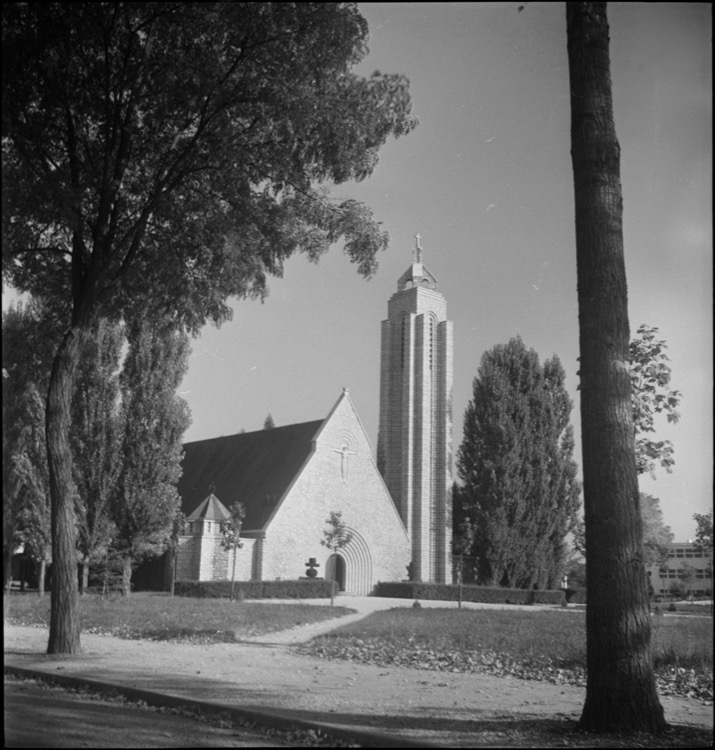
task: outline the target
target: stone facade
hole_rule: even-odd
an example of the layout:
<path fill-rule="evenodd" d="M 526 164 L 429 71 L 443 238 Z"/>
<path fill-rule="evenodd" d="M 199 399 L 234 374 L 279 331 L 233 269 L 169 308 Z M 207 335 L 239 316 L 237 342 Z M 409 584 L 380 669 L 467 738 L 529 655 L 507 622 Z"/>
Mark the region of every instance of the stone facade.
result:
<path fill-rule="evenodd" d="M 388 302 L 388 318 L 382 324 L 381 355 L 380 414 L 378 444 L 378 465 L 411 539 L 413 580 L 451 582 L 452 395 L 453 377 L 452 361 L 453 326 L 446 316 L 446 300 L 437 290 L 436 278 L 422 264 L 422 251 L 418 239 L 414 262 L 398 282 L 398 290 Z"/>
<path fill-rule="evenodd" d="M 305 564 L 312 556 L 319 564 L 319 577 L 329 573 L 330 550 L 320 544 L 330 511 L 339 511 L 353 539 L 339 553 L 344 561 L 344 590 L 359 595 L 367 595 L 378 581 L 405 579 L 410 556 L 406 531 L 373 460 L 371 446 L 348 395 L 345 391 L 315 437 L 313 452 L 284 499 L 269 522 L 263 552 L 263 578 L 267 580 L 278 578 L 294 578 L 305 575 Z"/>

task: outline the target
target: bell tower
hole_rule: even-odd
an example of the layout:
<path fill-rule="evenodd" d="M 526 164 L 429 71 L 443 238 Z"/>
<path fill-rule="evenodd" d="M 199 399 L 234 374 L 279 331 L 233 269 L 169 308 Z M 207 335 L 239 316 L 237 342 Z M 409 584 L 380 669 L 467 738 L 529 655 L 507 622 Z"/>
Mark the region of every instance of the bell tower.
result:
<path fill-rule="evenodd" d="M 388 318 L 382 322 L 381 353 L 380 411 L 377 455 L 378 465 L 407 530 L 412 546 L 411 580 L 451 583 L 452 392 L 453 380 L 452 354 L 453 348 L 453 323 L 447 319 L 445 298 L 437 289 L 437 280 L 422 262 L 423 251 L 418 233 L 413 254 L 413 263 L 398 280 L 397 291 L 388 301 Z"/>

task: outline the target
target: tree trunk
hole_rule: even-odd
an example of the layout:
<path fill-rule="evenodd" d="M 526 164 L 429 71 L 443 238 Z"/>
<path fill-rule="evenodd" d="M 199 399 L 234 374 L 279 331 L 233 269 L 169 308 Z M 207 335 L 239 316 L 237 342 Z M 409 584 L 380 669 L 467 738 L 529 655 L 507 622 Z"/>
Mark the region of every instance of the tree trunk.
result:
<path fill-rule="evenodd" d="M 81 596 L 85 594 L 88 588 L 89 570 L 90 570 L 89 561 L 89 556 L 86 556 L 81 563 L 81 573 L 79 594 Z"/>
<path fill-rule="evenodd" d="M 172 549 L 172 561 L 170 575 L 170 597 L 174 597 L 175 593 L 175 588 L 176 574 L 178 555 L 178 540 L 174 545 Z"/>
<path fill-rule="evenodd" d="M 656 691 L 650 651 L 650 623 L 646 577 L 643 555 L 629 371 L 629 331 L 623 239 L 619 149 L 613 120 L 607 21 L 605 3 L 567 3 L 568 51 L 571 94 L 571 136 L 575 197 L 580 347 L 580 382 L 588 600 L 587 615 L 587 693 L 580 724 L 585 730 L 662 732 L 667 726 Z"/>
<path fill-rule="evenodd" d="M 43 598 L 45 594 L 45 577 L 47 564 L 46 560 L 42 559 L 43 560 L 38 561 L 38 597 Z"/>
<path fill-rule="evenodd" d="M 237 549 L 235 546 L 233 549 L 233 557 L 232 574 L 231 585 L 230 600 L 233 601 L 234 599 L 235 570 Z"/>
<path fill-rule="evenodd" d="M 4 579 L 3 586 L 5 592 L 9 593 L 11 589 L 12 577 L 12 554 L 14 545 L 10 542 L 4 549 L 3 572 Z"/>
<path fill-rule="evenodd" d="M 70 406 L 84 333 L 80 326 L 74 325 L 66 334 L 54 360 L 47 398 L 46 427 L 51 505 L 51 522 L 53 577 L 48 653 L 80 653 L 80 627 L 78 609 L 78 596 L 76 550 L 76 524 L 73 491 L 72 460 L 69 441 L 70 423 Z"/>
<path fill-rule="evenodd" d="M 129 597 L 131 590 L 132 562 L 132 557 L 129 555 L 123 557 L 122 582 L 122 597 Z"/>

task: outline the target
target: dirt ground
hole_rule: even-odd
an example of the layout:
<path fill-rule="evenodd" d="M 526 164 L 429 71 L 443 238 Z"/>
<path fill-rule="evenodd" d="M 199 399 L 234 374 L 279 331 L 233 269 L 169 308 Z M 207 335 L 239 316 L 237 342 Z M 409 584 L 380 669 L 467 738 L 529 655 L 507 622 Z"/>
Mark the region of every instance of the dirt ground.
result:
<path fill-rule="evenodd" d="M 337 726 L 343 729 L 399 738 L 418 744 L 451 747 L 710 747 L 712 739 L 713 709 L 695 700 L 672 696 L 661 697 L 667 720 L 678 729 L 664 738 L 576 735 L 574 731 L 586 694 L 582 687 L 476 674 L 434 672 L 320 660 L 293 652 L 291 647 L 335 626 L 323 623 L 238 644 L 195 645 L 123 640 L 105 636 L 82 634 L 83 654 L 71 657 L 51 657 L 44 654 L 48 633 L 43 629 L 12 626 L 5 627 L 5 664 L 108 682 L 282 716 Z M 360 615 L 340 619 L 341 624 Z"/>

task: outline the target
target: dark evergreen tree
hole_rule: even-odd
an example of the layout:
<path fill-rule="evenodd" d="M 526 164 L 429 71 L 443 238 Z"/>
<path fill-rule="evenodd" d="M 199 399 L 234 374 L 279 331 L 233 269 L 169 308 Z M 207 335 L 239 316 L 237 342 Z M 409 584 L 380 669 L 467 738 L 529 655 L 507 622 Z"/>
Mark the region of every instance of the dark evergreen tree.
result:
<path fill-rule="evenodd" d="M 160 554 L 170 547 L 173 524 L 181 505 L 176 486 L 181 475 L 182 438 L 190 423 L 188 405 L 175 393 L 187 369 L 189 349 L 188 338 L 169 327 L 162 327 L 142 321 L 127 326 L 128 350 L 120 378 L 122 439 L 121 467 L 112 502 L 112 519 L 114 527 L 113 547 L 120 553 L 124 561 L 123 594 L 129 595 L 132 569 L 143 558 Z"/>
<path fill-rule="evenodd" d="M 464 420 L 464 438 L 458 453 L 458 471 L 463 484 L 458 493 L 459 505 L 455 513 L 464 534 L 468 527 L 473 535 L 472 553 L 477 559 L 477 576 L 480 581 L 508 587 L 555 587 L 562 575 L 568 549 L 564 539 L 574 526 L 579 505 L 580 486 L 576 478 L 577 467 L 572 457 L 574 444 L 569 418 L 572 405 L 564 385 L 564 372 L 556 355 L 541 366 L 536 351 L 527 349 L 517 336 L 504 345 L 497 345 L 483 355 Z"/>
<path fill-rule="evenodd" d="M 406 77 L 376 73 L 367 79 L 351 72 L 367 52 L 368 26 L 353 3 L 119 3 L 11 3 L 2 5 L 3 78 L 3 274 L 17 289 L 53 299 L 69 318 L 55 356 L 47 397 L 47 437 L 53 522 L 53 586 L 48 648 L 49 653 L 75 653 L 80 650 L 72 461 L 70 444 L 71 404 L 83 344 L 99 317 L 154 311 L 169 318 L 176 327 L 195 333 L 208 321 L 221 322 L 231 316 L 226 298 L 265 295 L 268 276 L 281 274 L 285 260 L 298 251 L 315 260 L 338 240 L 363 275 L 372 274 L 388 238 L 367 207 L 354 200 L 332 201 L 329 184 L 364 179 L 375 169 L 378 151 L 388 138 L 409 133 L 415 125 Z"/>
<path fill-rule="evenodd" d="M 276 426 L 275 425 L 272 415 L 269 413 L 265 419 L 263 425 L 263 429 L 272 429 Z"/>

